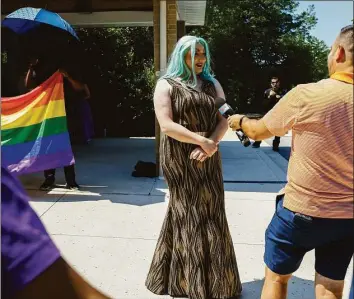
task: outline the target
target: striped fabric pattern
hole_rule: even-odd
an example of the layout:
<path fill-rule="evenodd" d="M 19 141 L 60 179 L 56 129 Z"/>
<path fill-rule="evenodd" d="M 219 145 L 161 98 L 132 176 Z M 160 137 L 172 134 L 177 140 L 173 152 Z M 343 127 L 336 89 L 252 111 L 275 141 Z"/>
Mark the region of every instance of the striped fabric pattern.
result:
<path fill-rule="evenodd" d="M 70 143 L 67 126 L 63 87 L 63 79 L 61 74 L 57 72 L 41 85 L 27 94 L 11 98 L 2 98 L 1 103 L 2 107 L 1 112 L 1 139 L 2 163 L 6 165 L 10 171 L 18 175 L 28 173 L 69 165 L 74 163 L 74 159 Z"/>
<path fill-rule="evenodd" d="M 284 206 L 292 211 L 315 217 L 326 218 L 353 218 L 353 92 L 353 73 L 350 80 L 346 80 L 337 74 L 331 78 L 314 83 L 297 86 L 281 99 L 278 103 L 263 119 L 266 126 L 271 133 L 277 136 L 284 136 L 288 130 L 292 130 L 292 142 L 291 155 L 288 167 L 288 182 L 285 188 Z"/>
<path fill-rule="evenodd" d="M 197 146 L 190 144 L 182 143 L 165 135 L 162 139 L 162 156 L 161 163 L 164 175 L 169 188 L 170 198 L 167 212 L 146 281 L 147 288 L 154 293 L 161 295 L 168 294 L 175 297 L 187 297 L 192 299 L 231 298 L 238 296 L 242 289 L 237 266 L 236 258 L 225 212 L 224 191 L 220 153 L 218 152 L 204 162 L 189 159 L 190 153 Z M 194 132 L 206 136 L 215 129 L 217 122 L 217 111 L 214 101 L 216 93 L 213 83 L 204 81 L 202 92 L 183 87 L 178 81 L 167 79 L 172 87 L 171 96 L 174 121 Z"/>

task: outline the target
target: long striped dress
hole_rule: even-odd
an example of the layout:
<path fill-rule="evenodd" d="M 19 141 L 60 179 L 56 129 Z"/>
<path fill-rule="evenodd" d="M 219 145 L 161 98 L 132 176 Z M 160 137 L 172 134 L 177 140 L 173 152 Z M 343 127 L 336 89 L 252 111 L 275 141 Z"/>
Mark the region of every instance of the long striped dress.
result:
<path fill-rule="evenodd" d="M 164 295 L 168 294 L 174 297 L 185 297 L 193 299 L 232 298 L 237 298 L 242 288 L 239 276 L 235 254 L 226 216 L 225 211 L 223 180 L 220 153 L 216 153 L 205 161 L 201 162 L 189 158 L 190 154 L 196 145 L 180 142 L 165 135 L 162 140 L 162 156 L 161 163 L 164 175 L 167 182 L 170 194 L 170 199 L 167 212 L 157 244 L 149 272 L 146 281 L 147 288 L 155 294 Z M 209 81 L 203 81 L 201 92 L 185 86 L 178 81 L 171 79 L 167 79 L 172 88 L 171 97 L 174 121 L 194 132 L 207 136 L 214 130 L 217 124 L 217 110 L 215 106 L 216 91 L 213 83 Z"/>

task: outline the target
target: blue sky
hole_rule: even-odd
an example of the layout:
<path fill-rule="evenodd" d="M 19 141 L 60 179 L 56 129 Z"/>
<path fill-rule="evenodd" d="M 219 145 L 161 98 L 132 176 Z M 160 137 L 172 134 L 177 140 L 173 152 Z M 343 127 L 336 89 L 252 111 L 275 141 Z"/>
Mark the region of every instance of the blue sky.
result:
<path fill-rule="evenodd" d="M 353 17 L 353 1 L 299 1 L 300 4 L 298 9 L 301 11 L 305 10 L 308 6 L 313 4 L 315 6 L 315 10 L 316 16 L 318 20 L 316 27 L 311 31 L 312 35 L 324 41 L 330 47 L 342 27 L 350 24 Z"/>

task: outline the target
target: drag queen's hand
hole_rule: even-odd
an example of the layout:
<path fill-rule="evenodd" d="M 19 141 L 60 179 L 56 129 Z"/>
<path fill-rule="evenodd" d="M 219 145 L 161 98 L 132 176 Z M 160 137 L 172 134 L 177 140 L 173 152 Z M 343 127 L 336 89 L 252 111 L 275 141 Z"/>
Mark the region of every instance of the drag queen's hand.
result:
<path fill-rule="evenodd" d="M 218 149 L 217 143 L 210 139 L 206 138 L 205 138 L 203 143 L 201 144 L 200 145 L 203 151 L 210 157 L 215 153 Z"/>
<path fill-rule="evenodd" d="M 202 148 L 198 147 L 196 148 L 192 151 L 190 155 L 190 159 L 194 159 L 200 161 L 200 162 L 204 162 L 208 157 L 208 155 L 204 152 Z"/>

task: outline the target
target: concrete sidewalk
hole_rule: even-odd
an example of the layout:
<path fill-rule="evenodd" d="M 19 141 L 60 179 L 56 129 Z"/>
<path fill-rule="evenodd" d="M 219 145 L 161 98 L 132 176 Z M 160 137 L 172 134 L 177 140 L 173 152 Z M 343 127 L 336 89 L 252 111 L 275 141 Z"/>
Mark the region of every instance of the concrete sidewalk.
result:
<path fill-rule="evenodd" d="M 78 148 L 76 153 L 78 182 L 84 189 L 78 193 L 57 188 L 48 193 L 37 190 L 43 180 L 42 173 L 22 177 L 23 182 L 33 199 L 31 203 L 41 217 L 56 243 L 69 262 L 92 283 L 114 298 L 132 298 L 137 299 L 170 298 L 166 296 L 157 296 L 146 290 L 144 283 L 150 264 L 167 206 L 166 197 L 168 191 L 164 181 L 146 178 L 135 178 L 130 175 L 137 161 L 154 161 L 154 139 L 108 139 L 94 140 L 93 144 L 87 147 Z M 263 143 L 260 149 L 244 148 L 238 141 L 233 132 L 228 132 L 220 146 L 222 154 L 225 186 L 226 210 L 237 257 L 243 288 L 243 299 L 259 299 L 264 277 L 263 253 L 264 249 L 264 233 L 274 211 L 276 194 L 286 183 L 287 160 L 273 151 L 267 143 Z M 314 272 L 314 255 L 310 252 L 305 258 L 301 267 L 295 274 L 289 285 L 289 299 L 314 298 L 313 284 Z M 57 183 L 64 184 L 63 171 L 58 169 Z M 348 273 L 347 280 L 352 279 Z M 344 298 L 348 298 L 347 292 Z"/>

